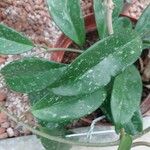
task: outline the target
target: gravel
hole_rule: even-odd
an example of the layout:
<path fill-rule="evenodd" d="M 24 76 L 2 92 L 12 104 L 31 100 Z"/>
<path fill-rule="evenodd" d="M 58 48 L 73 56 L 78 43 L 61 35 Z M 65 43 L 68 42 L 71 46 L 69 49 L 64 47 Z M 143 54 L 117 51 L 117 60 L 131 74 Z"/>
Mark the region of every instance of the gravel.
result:
<path fill-rule="evenodd" d="M 25 1 L 17 0 L 0 0 L 0 21 L 17 30 L 25 34 L 37 44 L 40 45 L 51 47 L 54 45 L 58 38 L 61 34 L 61 31 L 57 28 L 55 24 L 52 20 L 49 14 L 44 0 L 23 0 Z M 6 85 L 2 76 L 0 74 L 0 104 L 6 107 L 11 113 L 19 118 L 23 121 L 30 124 L 32 126 L 36 126 L 35 119 L 29 111 L 30 107 L 27 95 L 14 92 L 9 89 Z M 11 120 L 2 112 L 0 112 L 0 139 L 11 137 L 15 137 L 18 136 L 32 134 L 28 130 Z M 20 59 L 24 57 L 33 56 L 44 58 L 49 60 L 51 55 L 43 50 L 44 49 L 34 48 L 32 51 L 19 55 L 0 56 L 0 69 L 12 61 Z M 150 0 L 146 0 L 141 2 L 139 7 L 139 1 L 138 3 L 138 8 L 136 5 L 136 3 L 130 5 L 130 11 L 129 15 L 131 16 L 132 13 L 135 12 L 134 7 L 136 6 L 138 9 L 136 16 L 138 18 L 142 11 Z M 92 0 L 85 0 L 81 2 L 84 12 L 84 16 L 92 12 Z"/>
<path fill-rule="evenodd" d="M 125 15 L 130 17 L 133 18 L 139 19 L 140 16 L 143 11 L 148 5 L 149 3 L 150 5 L 150 0 L 132 0 L 132 1 L 131 5 L 130 3 L 126 4 L 124 8 L 126 9 L 123 10 L 123 14 L 125 14 Z"/>

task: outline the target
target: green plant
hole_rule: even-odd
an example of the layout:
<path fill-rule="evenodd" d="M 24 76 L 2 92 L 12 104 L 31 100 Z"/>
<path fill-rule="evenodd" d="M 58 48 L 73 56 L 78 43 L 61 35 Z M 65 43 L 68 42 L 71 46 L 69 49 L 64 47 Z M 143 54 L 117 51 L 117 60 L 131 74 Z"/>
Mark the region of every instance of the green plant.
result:
<path fill-rule="evenodd" d="M 28 94 L 29 96 L 31 106 L 31 110 L 33 114 L 44 128 L 40 128 L 41 131 L 47 132 L 53 135 L 53 131 L 57 132 L 59 129 L 58 135 L 64 136 L 64 127 L 69 123 L 86 115 L 91 113 L 97 109 L 100 108 L 116 128 L 116 132 L 121 134 L 121 138 L 119 150 L 123 150 L 122 147 L 126 147 L 126 150 L 130 149 L 132 144 L 132 136 L 142 132 L 142 119 L 139 107 L 141 99 L 142 89 L 142 85 L 141 78 L 138 71 L 133 64 L 139 58 L 143 48 L 150 48 L 150 6 L 148 6 L 134 28 L 130 20 L 124 17 L 119 17 L 120 12 L 123 5 L 123 0 L 114 0 L 115 4 L 115 8 L 113 12 L 114 3 L 110 0 L 94 0 L 94 9 L 98 32 L 101 40 L 97 42 L 85 51 L 70 49 L 47 49 L 52 51 L 59 50 L 82 52 L 82 54 L 78 57 L 69 65 L 53 62 L 33 57 L 20 60 L 11 63 L 4 67 L 1 72 L 5 79 L 8 86 L 14 91 Z M 47 3 L 50 9 L 51 14 L 54 20 L 61 30 L 77 44 L 82 47 L 85 42 L 85 32 L 84 21 L 80 6 L 80 0 L 47 0 Z M 0 54 L 18 54 L 29 50 L 36 46 L 26 37 L 2 24 L 0 24 Z M 37 131 L 34 132 L 42 136 L 61 143 L 73 144 L 50 136 L 44 135 Z M 50 144 L 49 143 L 45 138 L 44 143 Z M 55 144 L 52 149 L 56 150 Z M 51 141 L 51 145 L 56 143 Z M 60 132 L 63 128 L 63 134 Z"/>

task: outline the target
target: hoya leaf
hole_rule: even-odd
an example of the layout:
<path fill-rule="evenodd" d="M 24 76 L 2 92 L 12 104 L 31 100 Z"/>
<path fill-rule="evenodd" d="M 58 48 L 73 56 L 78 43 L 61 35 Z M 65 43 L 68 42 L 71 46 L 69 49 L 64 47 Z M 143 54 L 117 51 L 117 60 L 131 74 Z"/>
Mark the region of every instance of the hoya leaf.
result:
<path fill-rule="evenodd" d="M 67 122 L 82 117 L 91 113 L 97 109 L 102 103 L 105 99 L 106 95 L 106 93 L 104 89 L 100 89 L 90 94 L 85 95 L 81 96 L 64 96 L 56 95 L 48 90 L 44 90 L 45 93 L 41 96 L 41 94 L 44 92 L 42 91 L 38 93 L 33 93 L 33 94 L 38 96 L 34 97 L 36 96 L 31 96 L 35 98 L 34 103 L 32 103 L 33 107 L 32 108 L 32 112 L 35 117 L 43 121 L 54 122 L 60 122 L 58 123 Z"/>
<path fill-rule="evenodd" d="M 32 57 L 30 58 L 26 58 L 22 60 L 18 60 L 11 63 L 4 67 L 1 71 L 1 72 L 5 78 L 7 85 L 13 90 L 19 92 L 25 93 L 29 93 L 34 91 L 38 91 L 45 88 L 55 81 L 61 76 L 62 72 L 66 69 L 65 65 L 57 63 L 47 61 L 42 59 Z"/>
<path fill-rule="evenodd" d="M 117 17 L 119 17 L 120 14 L 123 8 L 124 0 L 113 0 L 114 4 L 114 8 L 112 16 L 114 21 Z"/>
<path fill-rule="evenodd" d="M 142 84 L 140 75 L 138 71 L 134 66 L 129 66 L 125 71 L 118 75 L 115 79 L 112 93 L 111 98 L 111 109 L 114 122 L 116 127 L 118 128 L 127 123 L 130 121 L 135 112 L 139 107 L 141 99 L 142 89 Z"/>
<path fill-rule="evenodd" d="M 107 35 L 107 28 L 106 17 L 106 13 L 107 9 L 106 11 L 106 6 L 104 2 L 106 1 L 100 0 L 94 0 L 94 10 L 95 16 L 97 27 L 98 32 L 99 36 L 101 39 L 106 37 Z"/>
<path fill-rule="evenodd" d="M 139 33 L 141 34 L 139 35 L 143 36 L 141 37 L 148 36 L 150 37 L 150 4 L 144 11 L 143 13 L 139 19 L 136 25 L 135 30 Z M 150 41 L 150 38 L 149 39 Z"/>
<path fill-rule="evenodd" d="M 102 104 L 100 107 L 101 110 L 108 120 L 113 124 L 113 120 L 111 112 L 110 103 L 110 97 L 109 99 L 110 95 L 109 97 L 107 93 L 107 98 L 106 99 Z"/>
<path fill-rule="evenodd" d="M 110 122 L 113 124 L 113 120 L 111 110 L 111 94 L 112 92 L 114 79 L 112 79 L 110 83 L 105 87 L 107 90 L 107 96 L 105 100 L 100 107 L 101 110 Z"/>
<path fill-rule="evenodd" d="M 33 43 L 26 37 L 14 30 L 1 23 L 0 24 L 0 44 L 1 42 L 0 47 L 0 54 L 18 54 L 23 53 L 30 50 L 34 47 Z"/>
<path fill-rule="evenodd" d="M 113 27 L 114 27 L 114 32 L 117 33 L 115 32 L 120 32 L 122 30 L 127 30 L 125 29 L 130 30 L 132 30 L 132 24 L 129 18 L 123 17 L 119 17 L 119 18 L 115 20 Z"/>
<path fill-rule="evenodd" d="M 130 135 L 126 134 L 122 136 L 124 137 L 121 138 L 121 141 L 120 141 L 118 150 L 131 150 L 132 142 L 132 137 Z"/>
<path fill-rule="evenodd" d="M 47 3 L 50 10 L 50 12 L 54 20 L 60 29 L 70 38 L 77 44 L 81 46 L 84 44 L 85 40 L 85 33 L 84 20 L 81 9 L 80 4 L 80 0 L 47 0 Z"/>
<path fill-rule="evenodd" d="M 141 39 L 135 32 L 131 31 L 127 32 L 127 31 L 123 32 L 122 30 L 122 32 L 115 34 L 104 39 L 98 42 L 91 47 L 77 58 L 74 62 L 70 64 L 64 73 L 61 79 L 50 86 L 51 90 L 56 94 L 73 96 L 73 95 L 90 93 L 101 87 L 103 87 L 109 83 L 111 79 L 111 77 L 114 77 L 122 71 L 127 67 L 136 61 L 140 55 L 142 50 L 142 43 Z"/>
<path fill-rule="evenodd" d="M 139 108 L 134 114 L 133 116 L 128 123 L 124 124 L 123 127 L 125 129 L 126 133 L 130 134 L 131 135 L 135 135 L 141 132 L 142 132 L 143 128 L 143 125 L 142 116 Z"/>

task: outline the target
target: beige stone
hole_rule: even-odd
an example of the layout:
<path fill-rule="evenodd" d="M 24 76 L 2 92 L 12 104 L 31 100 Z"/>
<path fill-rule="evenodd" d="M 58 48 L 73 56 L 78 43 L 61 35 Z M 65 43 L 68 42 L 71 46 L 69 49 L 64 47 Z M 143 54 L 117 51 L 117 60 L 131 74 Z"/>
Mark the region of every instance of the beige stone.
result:
<path fill-rule="evenodd" d="M 3 123 L 8 120 L 6 119 L 8 118 L 6 114 L 2 112 L 0 114 L 0 123 Z"/>
<path fill-rule="evenodd" d="M 8 128 L 7 131 L 7 133 L 9 137 L 13 137 L 14 136 L 14 132 L 12 128 Z"/>
<path fill-rule="evenodd" d="M 4 101 L 6 98 L 7 97 L 5 93 L 1 92 L 0 93 L 0 101 Z"/>
<path fill-rule="evenodd" d="M 2 133 L 4 134 L 0 134 L 0 139 L 4 139 L 8 137 L 8 134 L 6 133 Z"/>
<path fill-rule="evenodd" d="M 2 126 L 0 127 L 7 128 L 11 125 L 10 124 L 9 122 L 5 122 L 0 125 Z"/>

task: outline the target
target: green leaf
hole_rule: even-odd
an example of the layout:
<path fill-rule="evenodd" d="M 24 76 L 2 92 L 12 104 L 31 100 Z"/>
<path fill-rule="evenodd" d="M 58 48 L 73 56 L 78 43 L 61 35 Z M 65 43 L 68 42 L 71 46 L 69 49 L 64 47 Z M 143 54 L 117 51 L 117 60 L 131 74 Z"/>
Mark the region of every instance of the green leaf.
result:
<path fill-rule="evenodd" d="M 90 93 L 101 87 L 103 87 L 109 83 L 112 77 L 116 76 L 118 74 L 122 71 L 127 67 L 136 61 L 140 55 L 142 50 L 142 43 L 141 39 L 135 32 L 131 31 L 127 32 L 127 31 L 123 32 L 122 30 L 122 32 L 115 34 L 104 39 L 96 43 L 77 58 L 74 62 L 70 64 L 64 73 L 61 79 L 50 86 L 50 87 L 55 94 L 65 95 L 69 95 L 71 96 L 79 94 L 83 94 Z"/>
<path fill-rule="evenodd" d="M 113 16 L 113 20 L 114 20 L 118 17 L 119 17 L 120 14 L 123 8 L 124 4 L 124 0 L 113 0 L 115 8 L 114 8 L 112 16 Z"/>
<path fill-rule="evenodd" d="M 120 32 L 122 30 L 132 30 L 132 24 L 129 18 L 124 17 L 120 17 L 114 21 L 114 26 L 113 24 L 114 30 L 115 34 L 116 32 Z"/>
<path fill-rule="evenodd" d="M 124 32 L 117 33 L 98 42 L 91 47 L 85 52 L 81 55 L 71 64 L 67 67 L 60 67 L 59 64 L 56 70 L 54 66 L 51 70 L 51 67 L 55 63 L 50 62 L 44 63 L 44 68 L 38 66 L 40 65 L 43 66 L 41 61 L 35 63 L 32 59 L 28 63 L 28 59 L 25 61 L 14 62 L 7 66 L 2 70 L 2 73 L 5 77 L 7 83 L 13 90 L 25 93 L 29 93 L 33 91 L 43 89 L 49 86 L 49 89 L 57 95 L 67 96 L 71 96 L 83 94 L 91 93 L 100 88 L 103 87 L 109 83 L 111 79 L 111 77 L 115 76 L 131 64 L 136 61 L 139 56 L 140 56 L 142 44 L 140 37 L 135 33 L 130 31 L 128 34 L 127 30 L 124 34 Z M 48 64 L 45 68 L 45 64 Z"/>
<path fill-rule="evenodd" d="M 15 91 L 24 93 L 28 93 L 41 90 L 45 88 L 58 79 L 66 68 L 64 64 L 61 64 L 47 61 L 42 59 L 36 58 L 32 57 L 34 58 L 27 58 L 20 60 L 15 61 L 9 64 L 2 69 L 1 72 L 5 78 L 7 84 L 11 89 Z"/>
<path fill-rule="evenodd" d="M 101 110 L 106 117 L 111 123 L 112 125 L 113 123 L 113 121 L 111 112 L 110 103 L 110 99 L 107 97 L 105 101 L 104 101 L 100 107 Z M 107 96 L 108 96 L 108 95 L 107 94 Z"/>
<path fill-rule="evenodd" d="M 18 54 L 23 53 L 30 50 L 34 47 L 33 43 L 26 37 L 12 29 L 4 25 L 5 24 L 0 23 L 0 44 L 1 42 L 0 47 L 0 54 Z"/>
<path fill-rule="evenodd" d="M 129 122 L 132 117 L 137 109 L 138 109 L 140 104 L 142 91 L 142 83 L 140 75 L 138 71 L 134 66 L 129 66 L 125 71 L 118 75 L 115 79 L 112 93 L 111 98 L 111 109 L 114 122 L 117 128 L 119 128 L 123 125 Z"/>
<path fill-rule="evenodd" d="M 99 36 L 101 39 L 106 37 L 108 35 L 107 30 L 106 15 L 106 7 L 103 0 L 94 0 L 94 10 L 97 27 L 97 31 L 98 29 Z"/>
<path fill-rule="evenodd" d="M 34 99 L 34 103 L 32 103 L 33 107 L 32 108 L 32 112 L 34 116 L 41 120 L 51 122 L 59 122 L 59 123 L 71 121 L 75 119 L 77 119 L 91 113 L 97 109 L 102 103 L 105 99 L 106 97 L 106 93 L 104 89 L 100 89 L 96 91 L 93 93 L 82 96 L 64 96 L 56 95 L 53 93 L 52 93 L 47 89 L 48 90 L 44 90 L 38 93 L 33 93 L 32 99 L 33 97 Z M 30 97 L 31 99 L 31 94 Z"/>
<path fill-rule="evenodd" d="M 84 20 L 80 6 L 80 0 L 47 0 L 47 3 L 49 7 L 50 11 L 51 14 L 54 20 L 60 29 L 70 38 L 76 43 L 81 46 L 84 44 L 85 40 L 85 33 Z"/>
<path fill-rule="evenodd" d="M 143 13 L 139 19 L 136 25 L 135 30 L 139 33 L 141 33 L 139 34 L 143 37 L 144 36 L 149 36 L 149 42 L 150 40 L 150 4 L 144 11 Z"/>
<path fill-rule="evenodd" d="M 130 150 L 132 145 L 132 137 L 130 135 L 126 134 L 121 138 L 121 139 L 118 150 Z"/>
<path fill-rule="evenodd" d="M 131 135 L 135 135 L 141 132 L 142 132 L 143 128 L 143 124 L 142 117 L 140 110 L 140 107 L 134 114 L 133 116 L 128 123 L 124 124 L 123 127 L 125 129 L 126 133 L 130 134 Z"/>
<path fill-rule="evenodd" d="M 101 110 L 110 122 L 113 124 L 113 120 L 111 110 L 111 96 L 113 85 L 114 79 L 112 80 L 111 81 L 105 88 L 107 89 L 107 95 L 106 99 L 102 104 L 100 107 Z"/>

